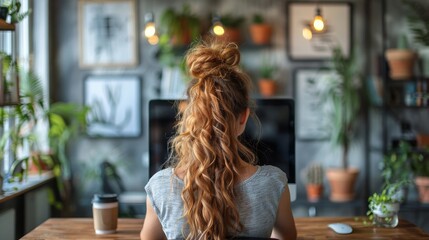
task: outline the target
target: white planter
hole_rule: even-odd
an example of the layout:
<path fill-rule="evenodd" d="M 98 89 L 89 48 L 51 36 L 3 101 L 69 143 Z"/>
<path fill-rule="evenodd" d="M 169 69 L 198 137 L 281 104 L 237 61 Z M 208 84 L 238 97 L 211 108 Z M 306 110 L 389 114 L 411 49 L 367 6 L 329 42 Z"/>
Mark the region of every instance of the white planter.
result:
<path fill-rule="evenodd" d="M 400 204 L 398 203 L 383 203 L 375 206 L 374 207 L 372 210 L 373 214 L 374 214 L 380 217 L 391 217 L 399 212 L 400 206 Z"/>

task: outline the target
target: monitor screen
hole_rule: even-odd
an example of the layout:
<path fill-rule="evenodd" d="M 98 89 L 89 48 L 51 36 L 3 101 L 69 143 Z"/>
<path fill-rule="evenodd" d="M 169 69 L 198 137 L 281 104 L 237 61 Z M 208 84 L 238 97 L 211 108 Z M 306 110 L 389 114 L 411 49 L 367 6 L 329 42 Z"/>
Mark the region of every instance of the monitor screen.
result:
<path fill-rule="evenodd" d="M 286 173 L 288 178 L 288 184 L 291 194 L 291 201 L 295 200 L 296 196 L 295 161 L 295 135 L 294 112 L 294 103 L 293 99 L 275 98 L 270 99 L 255 99 L 256 106 L 255 112 L 259 120 L 259 124 L 254 118 L 250 117 L 246 126 L 245 131 L 241 137 L 243 143 L 250 147 L 257 156 L 258 165 L 273 165 L 278 167 Z M 174 126 L 176 119 L 176 111 L 175 100 L 167 99 L 154 99 L 149 102 L 149 170 L 150 177 L 162 168 L 169 155 L 168 148 L 168 143 L 169 139 L 174 133 Z"/>

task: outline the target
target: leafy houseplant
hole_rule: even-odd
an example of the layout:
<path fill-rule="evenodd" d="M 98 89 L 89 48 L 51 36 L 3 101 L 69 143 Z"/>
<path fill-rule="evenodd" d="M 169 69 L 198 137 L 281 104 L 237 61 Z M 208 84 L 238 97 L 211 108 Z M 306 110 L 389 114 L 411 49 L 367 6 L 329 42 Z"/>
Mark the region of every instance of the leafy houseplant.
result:
<path fill-rule="evenodd" d="M 169 39 L 171 44 L 181 46 L 190 44 L 192 40 L 194 40 L 199 36 L 200 30 L 200 22 L 197 16 L 192 13 L 190 6 L 185 4 L 180 12 L 172 8 L 168 8 L 162 13 L 160 22 L 162 27 L 166 29 L 165 32 L 166 35 Z"/>
<path fill-rule="evenodd" d="M 19 0 L 11 0 L 3 3 L 1 7 L 1 13 L 0 18 L 5 21 L 7 16 L 10 16 L 10 23 L 13 24 L 20 22 L 25 18 L 31 13 L 31 9 L 25 12 L 20 12 L 21 8 L 21 4 Z"/>
<path fill-rule="evenodd" d="M 263 17 L 259 14 L 255 14 L 252 18 L 252 23 L 250 26 L 250 31 L 252 42 L 257 45 L 261 45 L 270 43 L 272 34 L 272 28 L 270 24 L 266 23 Z"/>
<path fill-rule="evenodd" d="M 399 212 L 400 204 L 397 200 L 394 199 L 387 189 L 385 189 L 379 194 L 375 193 L 368 198 L 368 204 L 369 209 L 367 215 L 374 225 L 385 227 L 393 228 L 398 225 L 398 218 L 397 213 Z"/>
<path fill-rule="evenodd" d="M 429 150 L 426 149 L 422 152 L 413 154 L 412 158 L 411 159 L 411 168 L 414 174 L 414 180 L 418 190 L 419 194 L 419 201 L 423 203 L 429 203 L 429 190 L 428 192 L 429 186 Z"/>
<path fill-rule="evenodd" d="M 359 171 L 358 169 L 349 167 L 349 150 L 360 112 L 360 80 L 355 57 L 352 51 L 350 58 L 348 58 L 343 54 L 340 47 L 333 48 L 333 69 L 337 76 L 331 79 L 327 90 L 321 98 L 329 101 L 332 105 L 332 111 L 328 114 L 331 118 L 331 139 L 334 144 L 341 147 L 342 151 L 341 162 L 341 168 L 331 168 L 327 170 L 327 175 L 331 188 L 331 194 L 330 199 L 333 201 L 348 201 L 354 198 L 354 187 Z"/>
<path fill-rule="evenodd" d="M 217 37 L 219 38 L 223 41 L 225 41 L 234 42 L 238 44 L 242 41 L 240 29 L 241 25 L 243 24 L 245 20 L 244 17 L 231 14 L 226 14 L 221 16 L 220 20 L 224 28 L 224 34 Z"/>
<path fill-rule="evenodd" d="M 403 0 L 403 3 L 408 7 L 407 16 L 408 24 L 410 29 L 413 34 L 414 40 L 426 48 L 419 51 L 419 54 L 423 61 L 423 68 L 422 70 L 425 77 L 429 76 L 429 55 L 427 47 L 429 47 L 429 17 L 427 13 L 429 9 L 427 2 L 423 3 L 423 1 Z"/>
<path fill-rule="evenodd" d="M 258 83 L 260 94 L 267 97 L 275 95 L 277 89 L 277 85 L 275 80 L 274 79 L 274 74 L 277 70 L 277 67 L 273 64 L 270 63 L 266 60 L 264 60 L 259 70 L 259 79 Z"/>

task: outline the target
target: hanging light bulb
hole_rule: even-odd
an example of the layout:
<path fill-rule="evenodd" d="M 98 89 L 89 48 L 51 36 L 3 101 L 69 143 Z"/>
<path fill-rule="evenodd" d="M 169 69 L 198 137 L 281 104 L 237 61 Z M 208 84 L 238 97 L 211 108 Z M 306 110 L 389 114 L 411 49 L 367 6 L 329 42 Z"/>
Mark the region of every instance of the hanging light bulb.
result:
<path fill-rule="evenodd" d="M 155 22 L 154 21 L 154 17 L 153 13 L 150 12 L 145 15 L 145 24 L 144 33 L 145 37 L 149 39 L 150 38 L 154 36 L 155 36 L 156 32 Z"/>
<path fill-rule="evenodd" d="M 325 28 L 325 21 L 322 16 L 320 7 L 317 7 L 316 12 L 316 14 L 313 20 L 312 24 L 315 31 L 320 32 L 324 30 Z"/>
<path fill-rule="evenodd" d="M 309 40 L 311 40 L 313 35 L 311 30 L 310 27 L 306 26 L 307 27 L 304 27 L 302 31 L 302 36 L 303 34 L 304 39 Z"/>
<path fill-rule="evenodd" d="M 158 44 L 159 40 L 159 38 L 155 33 L 154 35 L 148 38 L 148 40 L 149 44 L 154 45 Z"/>
<path fill-rule="evenodd" d="M 225 31 L 223 25 L 220 20 L 220 17 L 216 15 L 212 17 L 212 29 L 211 27 L 213 34 L 214 34 L 218 36 L 222 36 L 223 35 Z"/>

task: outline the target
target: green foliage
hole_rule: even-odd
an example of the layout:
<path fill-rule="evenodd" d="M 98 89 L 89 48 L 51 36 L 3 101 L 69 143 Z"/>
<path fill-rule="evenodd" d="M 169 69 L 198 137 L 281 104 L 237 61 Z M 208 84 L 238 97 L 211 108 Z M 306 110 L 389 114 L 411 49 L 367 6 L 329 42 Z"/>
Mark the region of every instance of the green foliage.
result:
<path fill-rule="evenodd" d="M 429 150 L 427 149 L 426 149 L 421 152 L 415 153 L 414 153 L 411 158 L 411 168 L 415 176 L 429 177 Z"/>
<path fill-rule="evenodd" d="M 189 5 L 185 4 L 180 12 L 172 8 L 168 8 L 162 13 L 160 21 L 162 27 L 166 29 L 165 33 L 169 39 L 176 37 L 182 39 L 187 32 L 186 30 L 189 30 L 191 35 L 191 39 L 195 39 L 199 36 L 200 26 L 200 22 L 197 16 L 192 13 Z"/>
<path fill-rule="evenodd" d="M 355 57 L 353 52 L 349 58 L 348 58 L 343 54 L 340 47 L 335 47 L 333 50 L 333 62 L 334 70 L 338 76 L 338 81 L 333 80 L 327 92 L 327 98 L 333 103 L 333 111 L 331 115 L 332 121 L 332 133 L 331 138 L 335 144 L 342 146 L 343 150 L 342 165 L 343 170 L 348 168 L 348 152 L 355 129 L 355 125 L 358 120 L 361 106 L 360 101 L 360 80 Z"/>
<path fill-rule="evenodd" d="M 406 35 L 403 35 L 399 38 L 398 39 L 397 48 L 400 49 L 409 49 L 409 47 L 408 40 Z"/>
<path fill-rule="evenodd" d="M 233 14 L 226 14 L 222 16 L 221 16 L 220 20 L 224 27 L 234 28 L 238 28 L 243 24 L 245 19 L 241 16 L 237 16 Z"/>
<path fill-rule="evenodd" d="M 252 22 L 255 24 L 260 24 L 264 23 L 264 19 L 262 15 L 258 14 L 254 14 L 252 18 Z"/>
<path fill-rule="evenodd" d="M 425 46 L 429 46 L 429 17 L 428 10 L 429 12 L 429 7 L 427 3 L 423 4 L 423 1 L 403 0 L 403 3 L 408 7 L 407 18 L 409 27 L 414 36 L 414 40 L 419 43 Z"/>
<path fill-rule="evenodd" d="M 373 193 L 368 199 L 369 206 L 368 204 L 369 209 L 367 213 L 367 217 L 368 216 L 370 220 L 373 220 L 373 215 L 375 210 L 381 205 L 382 212 L 387 212 L 387 209 L 385 205 L 382 204 L 389 203 L 393 203 L 394 201 L 391 196 L 385 188 L 380 194 L 376 193 Z"/>
<path fill-rule="evenodd" d="M 21 9 L 21 5 L 20 1 L 16 0 L 12 0 L 8 1 L 3 2 L 2 6 L 9 8 L 8 9 L 8 14 L 11 18 L 10 17 L 10 22 L 14 24 L 20 22 L 28 16 L 31 12 L 31 10 L 21 13 L 20 11 Z"/>
<path fill-rule="evenodd" d="M 305 169 L 306 184 L 322 184 L 323 182 L 323 178 L 324 174 L 322 165 L 315 163 L 314 163 L 310 165 Z"/>
<path fill-rule="evenodd" d="M 412 155 L 411 149 L 408 143 L 404 142 L 400 142 L 399 148 L 391 151 L 383 158 L 383 165 L 381 174 L 384 180 L 384 185 L 387 186 L 396 183 L 400 183 L 407 184 L 410 180 L 412 172 L 410 162 Z"/>
<path fill-rule="evenodd" d="M 259 69 L 259 72 L 260 78 L 269 79 L 274 79 L 274 74 L 277 70 L 277 66 L 271 63 L 267 60 L 264 60 L 261 65 Z"/>

